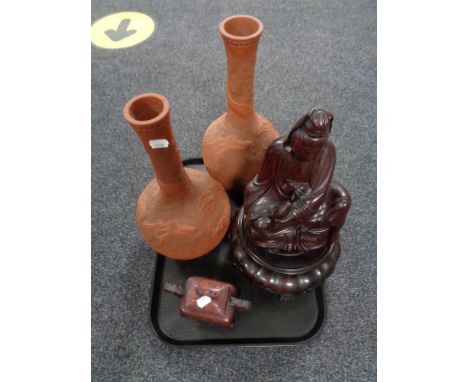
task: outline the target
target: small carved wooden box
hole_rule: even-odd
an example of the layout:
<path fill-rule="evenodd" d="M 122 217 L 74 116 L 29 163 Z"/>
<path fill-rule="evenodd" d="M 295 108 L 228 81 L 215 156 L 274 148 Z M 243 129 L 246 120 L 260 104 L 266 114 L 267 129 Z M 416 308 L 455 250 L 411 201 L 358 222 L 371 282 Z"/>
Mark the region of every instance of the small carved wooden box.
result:
<path fill-rule="evenodd" d="M 165 283 L 164 290 L 183 297 L 180 303 L 180 315 L 222 326 L 232 327 L 234 322 L 234 316 L 237 310 L 251 310 L 251 304 L 249 301 L 236 299 L 237 291 L 232 284 L 220 281 L 196 276 L 193 276 L 187 279 L 184 289 L 181 285 Z"/>

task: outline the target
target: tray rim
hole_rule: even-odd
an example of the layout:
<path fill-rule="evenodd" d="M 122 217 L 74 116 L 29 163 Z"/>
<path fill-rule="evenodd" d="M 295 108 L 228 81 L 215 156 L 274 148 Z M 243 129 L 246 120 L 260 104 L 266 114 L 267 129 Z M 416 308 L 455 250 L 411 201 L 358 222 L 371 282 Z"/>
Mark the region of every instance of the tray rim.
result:
<path fill-rule="evenodd" d="M 155 265 L 153 268 L 153 276 L 151 292 L 151 299 L 149 309 L 151 325 L 156 335 L 163 341 L 171 345 L 182 346 L 217 346 L 243 346 L 260 347 L 264 346 L 268 347 L 277 346 L 295 346 L 307 343 L 313 338 L 317 337 L 321 332 L 324 326 L 326 319 L 326 307 L 323 283 L 309 293 L 315 293 L 318 307 L 318 314 L 317 319 L 311 330 L 304 335 L 295 338 L 285 337 L 242 338 L 232 339 L 228 338 L 191 340 L 176 340 L 167 335 L 161 328 L 158 321 L 158 316 L 161 291 L 161 282 L 166 258 L 155 251 L 156 256 Z M 183 160 L 184 166 L 198 164 L 204 165 L 202 158 L 190 158 Z"/>

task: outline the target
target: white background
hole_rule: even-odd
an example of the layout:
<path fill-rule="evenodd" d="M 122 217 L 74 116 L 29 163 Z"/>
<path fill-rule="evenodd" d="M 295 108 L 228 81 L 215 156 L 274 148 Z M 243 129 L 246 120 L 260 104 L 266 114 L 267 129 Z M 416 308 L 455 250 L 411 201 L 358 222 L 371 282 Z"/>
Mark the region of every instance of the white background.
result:
<path fill-rule="evenodd" d="M 467 106 L 468 34 L 466 1 L 397 1 L 378 1 L 378 277 L 378 381 L 468 381 L 467 361 L 468 291 L 467 283 L 468 261 L 468 224 L 467 139 L 468 133 Z"/>
<path fill-rule="evenodd" d="M 468 272 L 467 145 L 468 13 L 464 1 L 393 1 L 378 1 L 378 381 L 467 381 Z M 91 320 L 90 315 L 90 191 L 90 80 L 90 5 L 86 2 L 32 2 L 2 3 L 2 25 L 0 161 L 1 170 L 0 301 L 0 381 L 84 381 L 90 379 Z"/>

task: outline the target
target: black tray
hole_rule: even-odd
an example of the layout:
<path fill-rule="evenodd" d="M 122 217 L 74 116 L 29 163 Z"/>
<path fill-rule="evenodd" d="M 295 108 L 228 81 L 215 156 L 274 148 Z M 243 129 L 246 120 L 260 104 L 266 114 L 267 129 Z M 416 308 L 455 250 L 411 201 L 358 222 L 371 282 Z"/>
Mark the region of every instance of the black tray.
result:
<path fill-rule="evenodd" d="M 179 345 L 267 345 L 296 344 L 311 339 L 321 328 L 325 315 L 323 291 L 322 285 L 309 293 L 297 296 L 292 301 L 280 301 L 278 296 L 265 292 L 251 284 L 228 260 L 229 246 L 228 238 L 226 236 L 214 251 L 198 259 L 186 261 L 173 260 L 157 254 L 151 308 L 151 321 L 155 331 L 162 340 L 171 344 Z M 233 283 L 239 290 L 238 297 L 252 301 L 254 307 L 250 312 L 236 314 L 234 328 L 220 327 L 180 316 L 178 311 L 181 298 L 161 290 L 165 281 L 183 284 L 187 278 L 193 275 L 202 276 Z M 185 160 L 183 165 L 205 171 L 201 158 Z M 231 198 L 233 212 L 240 203 L 239 199 Z"/>

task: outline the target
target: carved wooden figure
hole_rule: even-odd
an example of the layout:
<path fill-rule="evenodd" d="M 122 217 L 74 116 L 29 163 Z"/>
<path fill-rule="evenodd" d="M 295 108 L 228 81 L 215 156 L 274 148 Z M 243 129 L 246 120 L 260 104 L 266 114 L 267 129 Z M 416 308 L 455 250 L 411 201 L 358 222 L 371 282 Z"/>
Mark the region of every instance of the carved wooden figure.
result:
<path fill-rule="evenodd" d="M 315 109 L 300 118 L 287 136 L 278 138 L 268 148 L 259 173 L 246 187 L 244 193 L 244 204 L 237 212 L 231 228 L 231 255 L 236 265 L 254 282 L 268 291 L 282 295 L 289 295 L 310 290 L 322 283 L 333 271 L 340 253 L 339 233 L 351 204 L 350 194 L 343 186 L 332 180 L 336 158 L 335 147 L 328 139 L 333 119 L 332 114 L 323 109 Z"/>

